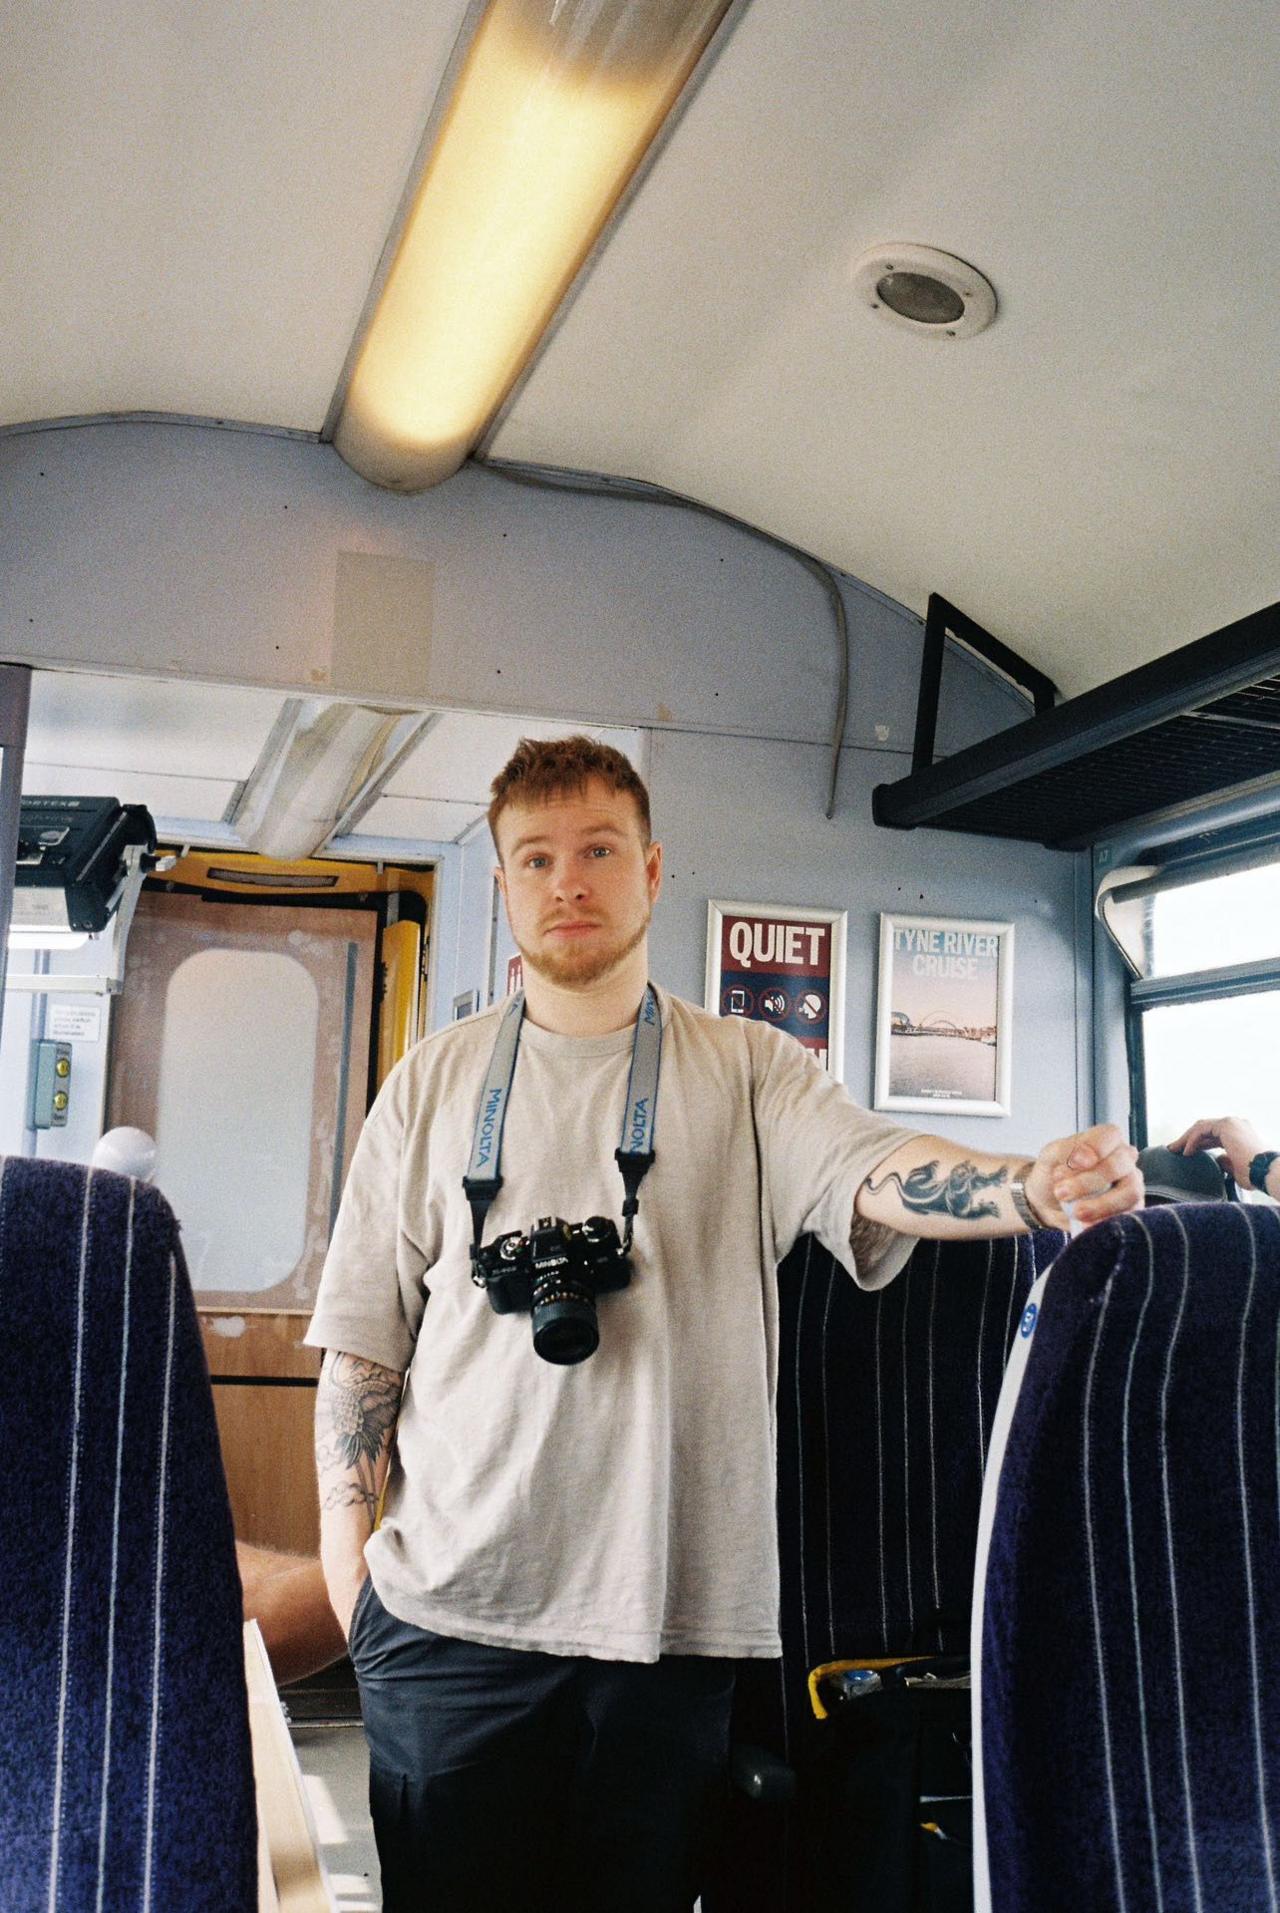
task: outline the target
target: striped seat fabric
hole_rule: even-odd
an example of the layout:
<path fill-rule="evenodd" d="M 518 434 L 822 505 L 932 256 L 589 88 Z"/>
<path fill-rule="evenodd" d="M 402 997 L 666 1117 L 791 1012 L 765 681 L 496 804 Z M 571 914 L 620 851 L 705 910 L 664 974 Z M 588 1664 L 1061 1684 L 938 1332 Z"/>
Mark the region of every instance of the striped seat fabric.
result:
<path fill-rule="evenodd" d="M 992 1531 L 985 1565 L 980 1657 L 982 1792 L 987 1839 L 979 1826 L 978 1904 L 1005 1913 L 1277 1913 L 1280 1881 L 1280 1211 L 1221 1203 L 1159 1208 L 1090 1230 L 1066 1252 L 1045 1283 L 1020 1379 L 1012 1363 L 1003 1458 L 987 1489 Z"/>
<path fill-rule="evenodd" d="M 805 1813 L 804 1768 L 828 1749 L 807 1700 L 807 1670 L 826 1660 L 924 1652 L 966 1653 L 982 1471 L 1007 1352 L 1032 1282 L 1062 1246 L 1061 1233 L 1048 1231 L 991 1242 L 920 1243 L 900 1276 L 882 1290 L 864 1292 L 812 1237 L 803 1238 L 779 1269 L 780 1339 L 777 1443 L 783 1661 L 746 1663 L 739 1676 L 734 1738 L 782 1755 L 801 1772 L 800 1804 L 785 1815 L 735 1802 L 730 1840 L 716 1889 L 705 1897 L 706 1913 L 801 1913 L 820 1904 L 822 1856 Z"/>
<path fill-rule="evenodd" d="M 257 1905 L 255 1811 L 234 1539 L 205 1362 L 173 1215 L 160 1194 L 123 1177 L 58 1162 L 0 1159 L 0 1311 L 7 1347 L 0 1396 L 0 1554 L 7 1578 L 0 1634 L 0 1906 L 8 1913 L 246 1913 Z"/>

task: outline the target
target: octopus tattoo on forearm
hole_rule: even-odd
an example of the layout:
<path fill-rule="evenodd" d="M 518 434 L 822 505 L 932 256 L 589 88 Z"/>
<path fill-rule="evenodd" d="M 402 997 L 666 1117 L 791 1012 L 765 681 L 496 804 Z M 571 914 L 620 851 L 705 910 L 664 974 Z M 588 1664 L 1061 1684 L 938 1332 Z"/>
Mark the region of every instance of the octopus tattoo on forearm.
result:
<path fill-rule="evenodd" d="M 980 1172 L 974 1163 L 967 1160 L 955 1165 L 944 1177 L 936 1159 L 911 1170 L 904 1179 L 897 1171 L 889 1171 L 878 1184 L 869 1179 L 866 1186 L 869 1194 L 877 1194 L 891 1184 L 896 1185 L 904 1208 L 915 1214 L 945 1214 L 960 1220 L 976 1220 L 1000 1215 L 999 1203 L 989 1200 L 975 1200 L 976 1192 L 1005 1185 L 1008 1174 L 1007 1165 L 988 1173 Z"/>

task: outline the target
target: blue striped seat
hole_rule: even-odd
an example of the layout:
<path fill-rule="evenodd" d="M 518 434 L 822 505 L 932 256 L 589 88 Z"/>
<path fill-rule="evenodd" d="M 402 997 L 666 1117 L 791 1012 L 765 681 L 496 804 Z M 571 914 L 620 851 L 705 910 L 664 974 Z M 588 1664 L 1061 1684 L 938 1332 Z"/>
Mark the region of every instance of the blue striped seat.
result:
<path fill-rule="evenodd" d="M 973 1243 L 920 1243 L 902 1273 L 882 1291 L 862 1291 L 815 1240 L 805 1236 L 779 1269 L 780 1347 L 777 1442 L 783 1661 L 746 1663 L 739 1676 L 734 1738 L 782 1755 L 801 1772 L 800 1801 L 785 1814 L 735 1803 L 730 1840 L 715 1888 L 703 1898 L 708 1913 L 804 1913 L 821 1903 L 822 1840 L 807 1814 L 803 1770 L 826 1750 L 806 1694 L 808 1669 L 827 1660 L 923 1652 L 967 1653 L 973 1568 L 983 1467 L 1007 1352 L 1032 1282 L 1063 1243 L 1059 1232 Z"/>
<path fill-rule="evenodd" d="M 1192 1913 L 1276 1913 L 1280 1883 L 1280 1212 L 1264 1207 L 1217 1204 L 1158 1208 L 1087 1232 L 1047 1277 L 1021 1375 L 1011 1363 L 1007 1441 L 986 1493 L 991 1528 L 980 1638 L 982 1780 L 987 1838 L 980 1845 L 978 1904 L 1005 1913 Z"/>
<path fill-rule="evenodd" d="M 0 1906 L 8 1913 L 241 1913 L 257 1906 L 255 1809 L 243 1662 L 240 1584 L 206 1366 L 172 1211 L 157 1192 L 121 1177 L 68 1164 L 0 1159 L 0 1313 L 6 1340 L 0 1398 L 0 1556 L 5 1568 L 4 1617 L 0 1625 Z"/>

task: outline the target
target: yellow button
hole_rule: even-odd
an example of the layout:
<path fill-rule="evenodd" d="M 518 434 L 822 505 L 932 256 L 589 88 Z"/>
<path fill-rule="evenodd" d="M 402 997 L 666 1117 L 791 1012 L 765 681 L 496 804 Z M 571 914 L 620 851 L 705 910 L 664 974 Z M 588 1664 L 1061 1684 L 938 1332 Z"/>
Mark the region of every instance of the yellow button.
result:
<path fill-rule="evenodd" d="M 58 1077 L 65 1078 L 69 1076 L 71 1067 L 70 1057 L 60 1056 L 55 1063 L 55 1073 Z"/>
<path fill-rule="evenodd" d="M 69 1102 L 68 1093 L 64 1090 L 58 1090 L 53 1097 L 53 1104 L 54 1110 L 60 1113 L 67 1109 Z"/>

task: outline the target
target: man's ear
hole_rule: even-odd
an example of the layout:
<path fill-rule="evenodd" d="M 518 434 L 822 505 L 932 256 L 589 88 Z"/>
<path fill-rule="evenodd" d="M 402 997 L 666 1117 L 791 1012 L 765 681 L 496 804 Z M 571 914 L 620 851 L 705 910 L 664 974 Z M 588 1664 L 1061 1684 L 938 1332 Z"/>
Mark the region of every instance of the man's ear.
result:
<path fill-rule="evenodd" d="M 655 841 L 650 844 L 646 853 L 646 866 L 648 878 L 650 903 L 656 902 L 661 888 L 663 872 L 663 851 L 661 843 Z"/>
<path fill-rule="evenodd" d="M 500 861 L 494 868 L 494 878 L 505 906 L 507 900 L 505 874 Z"/>

